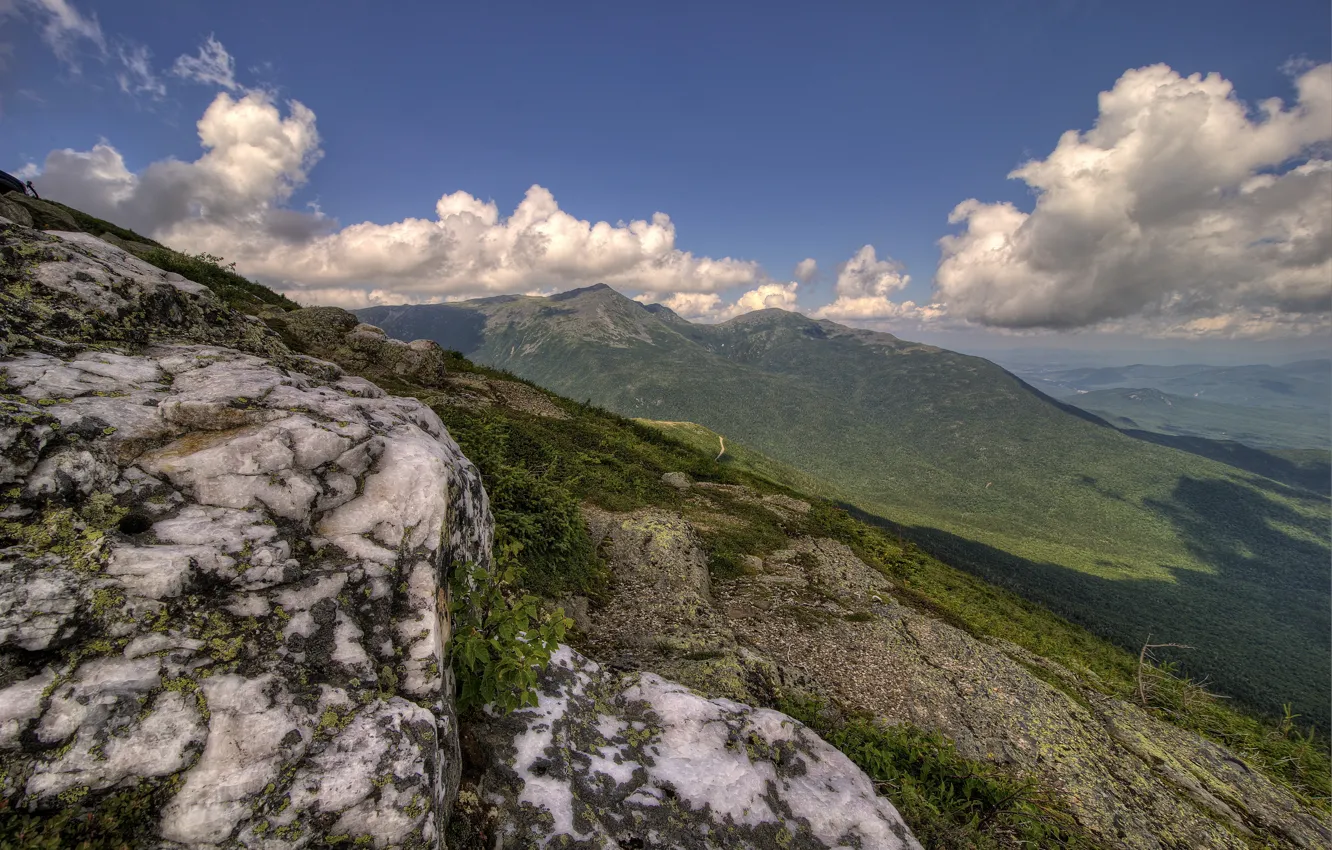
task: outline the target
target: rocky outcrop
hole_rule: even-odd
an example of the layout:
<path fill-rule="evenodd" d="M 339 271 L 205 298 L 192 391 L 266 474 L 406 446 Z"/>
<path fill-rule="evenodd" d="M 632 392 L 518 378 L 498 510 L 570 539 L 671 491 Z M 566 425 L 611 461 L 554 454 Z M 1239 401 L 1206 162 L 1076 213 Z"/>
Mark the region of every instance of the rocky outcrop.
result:
<path fill-rule="evenodd" d="M 79 233 L 44 233 L 0 222 L 0 356 L 22 347 L 58 354 L 92 345 L 142 345 L 156 339 L 218 345 L 277 359 L 285 365 L 298 364 L 282 341 L 258 319 L 229 310 L 206 286 L 188 281 L 178 274 L 162 271 L 89 234 Z"/>
<path fill-rule="evenodd" d="M 833 697 L 842 706 L 894 723 L 906 723 L 947 734 L 964 756 L 1005 766 L 1051 787 L 1088 833 L 1110 846 L 1154 850 L 1169 848 L 1244 848 L 1259 840 L 1278 847 L 1325 847 L 1332 834 L 1312 811 L 1226 749 L 1090 688 L 1069 670 L 1004 641 L 983 641 L 896 601 L 894 584 L 838 541 L 795 536 L 787 548 L 745 558 L 745 576 L 725 582 L 706 582 L 699 566 L 707 563 L 694 524 L 738 522 L 706 495 L 715 492 L 790 518 L 809 508 L 798 500 L 700 484 L 693 486 L 688 520 L 678 512 L 656 509 L 618 514 L 587 508 L 589 530 L 612 569 L 612 597 L 580 619 L 587 649 L 622 670 L 651 671 L 688 684 L 706 695 L 755 704 L 773 704 L 776 695 L 804 691 Z"/>
<path fill-rule="evenodd" d="M 844 755 L 786 715 L 721 699 L 708 699 L 651 673 L 623 675 L 607 669 L 564 647 L 541 678 L 540 706 L 484 723 L 473 731 L 490 756 L 481 785 L 497 813 L 495 846 L 593 848 L 734 848 L 738 850 L 857 848 L 864 850 L 918 850 L 918 845 L 887 798 L 877 796 L 870 780 Z"/>
<path fill-rule="evenodd" d="M 0 194 L 0 215 L 13 222 L 30 228 L 34 223 L 32 215 L 25 204 L 17 200 L 23 194 L 13 191 Z"/>
<path fill-rule="evenodd" d="M 0 218 L 0 838 L 13 837 L 5 818 L 73 819 L 115 830 L 115 845 L 165 848 L 443 847 L 462 763 L 447 653 L 447 575 L 456 564 L 490 565 L 492 522 L 480 477 L 429 406 L 394 396 L 320 355 L 377 376 L 456 395 L 439 346 L 395 343 L 340 310 L 300 310 L 259 319 L 228 309 L 208 288 L 166 273 L 89 234 L 36 232 Z M 505 802 L 500 846 L 789 848 L 918 847 L 891 805 L 847 758 L 783 714 L 701 696 L 654 675 L 619 676 L 564 647 L 543 675 L 539 708 L 481 722 L 472 733 L 495 757 L 488 770 L 489 803 Z M 484 379 L 490 399 L 519 400 L 540 415 L 567 415 L 544 395 L 521 383 Z M 694 605 L 708 605 L 707 564 L 690 562 L 687 581 L 700 586 Z M 681 613 L 668 601 L 657 614 L 667 622 Z"/>
<path fill-rule="evenodd" d="M 83 235 L 46 236 L 0 224 L 6 267 L 0 317 L 5 333 L 0 433 L 0 790 L 12 809 L 40 814 L 75 805 L 92 812 L 110 794 L 138 793 L 155 808 L 155 835 L 141 837 L 144 845 L 302 847 L 316 837 L 345 836 L 383 846 L 438 846 L 459 771 L 451 678 L 443 650 L 448 634 L 443 578 L 450 563 L 488 562 L 491 524 L 481 480 L 430 409 L 412 399 L 396 398 L 331 364 L 291 353 L 264 324 L 228 310 L 209 292 Z"/>
<path fill-rule="evenodd" d="M 408 343 L 388 338 L 381 329 L 362 323 L 350 312 L 334 307 L 314 307 L 291 311 L 270 311 L 264 318 L 294 349 L 338 363 L 356 374 L 367 374 L 378 377 L 400 378 L 425 387 L 440 388 L 447 375 L 445 354 L 438 344 L 428 340 L 419 340 Z"/>
<path fill-rule="evenodd" d="M 60 207 L 47 201 L 30 197 L 18 192 L 8 192 L 3 195 L 4 206 L 0 213 L 8 218 L 26 226 L 34 226 L 40 229 L 72 232 L 80 230 L 72 215 Z M 5 210 L 15 213 L 12 218 Z"/>

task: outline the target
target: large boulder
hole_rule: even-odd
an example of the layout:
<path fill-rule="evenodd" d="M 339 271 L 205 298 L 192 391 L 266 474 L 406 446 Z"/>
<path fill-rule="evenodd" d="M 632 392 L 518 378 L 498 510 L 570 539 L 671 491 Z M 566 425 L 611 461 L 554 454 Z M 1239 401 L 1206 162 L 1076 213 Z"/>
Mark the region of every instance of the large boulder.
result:
<path fill-rule="evenodd" d="M 10 204 L 25 208 L 31 218 L 32 224 L 36 229 L 75 232 L 81 230 L 73 216 L 66 210 L 50 202 L 31 197 L 18 192 L 7 192 L 3 198 Z"/>
<path fill-rule="evenodd" d="M 17 198 L 23 196 L 19 192 L 8 192 L 0 195 L 0 217 L 23 226 L 31 227 L 34 223 L 32 214 L 24 204 L 18 202 Z"/>
<path fill-rule="evenodd" d="M 563 646 L 541 677 L 539 706 L 482 723 L 474 732 L 487 759 L 480 785 L 495 810 L 496 847 L 659 848 L 825 850 L 832 848 L 918 850 L 919 846 L 888 799 L 876 795 L 872 781 L 844 755 L 801 724 L 776 711 L 753 708 L 724 699 L 709 699 L 653 674 L 618 674 Z"/>
<path fill-rule="evenodd" d="M 94 344 L 142 345 L 156 339 L 220 345 L 291 362 L 291 353 L 278 336 L 259 320 L 228 309 L 207 287 L 151 265 L 91 235 L 82 233 L 44 233 L 10 223 L 0 223 L 0 355 L 19 348 L 32 348 L 56 354 Z"/>
<path fill-rule="evenodd" d="M 430 409 L 412 399 L 396 398 L 328 363 L 292 354 L 269 329 L 227 309 L 204 287 L 163 273 L 87 236 L 52 237 L 7 225 L 0 234 L 4 260 L 0 312 L 6 345 L 0 363 L 0 789 L 10 811 L 48 819 L 58 812 L 149 811 L 149 825 L 134 846 L 292 848 L 340 836 L 378 846 L 439 847 L 459 771 L 452 680 L 447 661 L 446 570 L 456 562 L 488 563 L 492 522 L 479 476 Z"/>
<path fill-rule="evenodd" d="M 335 307 L 314 307 L 268 315 L 265 319 L 296 350 L 337 362 L 357 374 L 367 374 L 390 379 L 397 378 L 428 387 L 438 388 L 443 386 L 446 378 L 446 355 L 438 344 L 428 340 L 419 340 L 408 343 L 387 337 L 381 329 L 361 323 L 351 312 Z"/>

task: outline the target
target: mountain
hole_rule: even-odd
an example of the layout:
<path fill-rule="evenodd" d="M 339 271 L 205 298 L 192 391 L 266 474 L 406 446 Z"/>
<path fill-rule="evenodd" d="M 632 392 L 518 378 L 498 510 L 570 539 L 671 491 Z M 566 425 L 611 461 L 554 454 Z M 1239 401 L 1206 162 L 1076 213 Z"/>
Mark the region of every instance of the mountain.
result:
<path fill-rule="evenodd" d="M 1167 434 L 1233 441 L 1260 448 L 1327 448 L 1332 445 L 1332 419 L 1326 409 L 1255 407 L 1206 401 L 1200 398 L 1176 395 L 1151 388 L 1126 388 L 1090 391 L 1065 400 L 1070 403 L 1104 418 L 1118 427 L 1147 430 Z"/>
<path fill-rule="evenodd" d="M 1078 367 L 1029 365 L 1014 369 L 1018 374 L 1049 394 L 1059 396 L 1077 396 L 1098 390 L 1151 388 L 1175 396 L 1191 398 L 1207 402 L 1271 409 L 1303 409 L 1326 414 L 1332 402 L 1332 359 L 1309 359 L 1279 366 L 1263 364 L 1235 366 L 1182 365 L 1166 366 L 1142 364 L 1118 367 Z"/>
<path fill-rule="evenodd" d="M 855 506 L 967 570 L 1031 598 L 1132 650 L 1148 639 L 1190 644 L 1180 664 L 1224 692 L 1269 712 L 1289 702 L 1307 716 L 1326 718 L 1329 706 L 1327 633 L 1332 625 L 1327 592 L 1328 500 L 1202 457 L 1126 436 L 1095 415 L 1053 399 L 987 360 L 779 310 L 761 310 L 715 326 L 688 323 L 600 285 L 548 297 L 511 296 L 432 306 L 368 308 L 357 314 L 396 337 L 429 339 L 575 399 L 586 399 L 627 416 L 695 422 L 834 486 Z"/>
<path fill-rule="evenodd" d="M 302 308 L 206 259 L 115 236 L 114 225 L 56 206 L 85 231 L 54 236 L 0 220 L 0 414 L 6 487 L 0 521 L 0 740 L 0 847 L 109 847 L 372 843 L 481 850 L 507 834 L 529 844 L 687 845 L 823 848 L 840 845 L 943 848 L 1310 848 L 1327 846 L 1327 741 L 1292 723 L 1260 721 L 1173 673 L 1164 657 L 1139 658 L 812 495 L 839 489 L 692 423 L 635 421 L 553 394 L 424 342 L 398 343 L 337 307 Z M 609 337 L 634 328 L 611 321 Z"/>

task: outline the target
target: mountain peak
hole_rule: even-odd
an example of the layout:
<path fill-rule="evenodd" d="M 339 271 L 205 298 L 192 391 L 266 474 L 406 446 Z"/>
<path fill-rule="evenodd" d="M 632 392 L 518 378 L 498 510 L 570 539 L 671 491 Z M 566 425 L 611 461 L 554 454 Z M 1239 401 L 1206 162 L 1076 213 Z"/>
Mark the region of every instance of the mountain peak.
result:
<path fill-rule="evenodd" d="M 584 295 L 609 291 L 618 295 L 621 294 L 605 283 L 597 283 L 590 286 L 573 289 L 549 296 L 547 300 L 555 302 L 570 300 Z"/>

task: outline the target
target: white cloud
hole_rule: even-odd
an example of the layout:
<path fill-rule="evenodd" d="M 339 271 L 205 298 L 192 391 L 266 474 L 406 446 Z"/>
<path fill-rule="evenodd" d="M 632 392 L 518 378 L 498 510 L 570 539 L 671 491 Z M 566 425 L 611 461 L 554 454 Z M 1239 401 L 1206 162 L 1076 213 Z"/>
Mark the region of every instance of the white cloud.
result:
<path fill-rule="evenodd" d="M 101 56 L 106 54 L 106 41 L 98 21 L 95 15 L 84 16 L 67 0 L 20 0 L 0 9 L 10 14 L 16 8 L 24 11 L 38 22 L 42 39 L 62 63 L 73 72 L 79 73 L 78 50 L 83 42 L 91 43 Z"/>
<path fill-rule="evenodd" d="M 922 309 L 910 301 L 899 303 L 892 301 L 892 296 L 910 284 L 910 278 L 900 264 L 890 258 L 879 259 L 873 245 L 865 245 L 851 258 L 840 266 L 835 287 L 835 301 L 814 311 L 815 316 L 836 320 L 859 320 L 905 318 L 923 319 Z"/>
<path fill-rule="evenodd" d="M 105 141 L 87 151 L 57 150 L 47 156 L 42 180 L 49 194 L 88 212 L 136 228 L 185 251 L 208 251 L 236 262 L 241 271 L 295 291 L 305 289 L 355 300 L 376 289 L 404 301 L 568 287 L 604 282 L 623 290 L 656 293 L 705 293 L 769 282 L 755 262 L 697 257 L 676 247 L 675 228 L 667 214 L 616 225 L 581 220 L 560 209 L 550 191 L 533 185 L 509 217 L 502 216 L 496 204 L 460 191 L 440 197 L 433 219 L 411 218 L 387 224 L 364 222 L 341 228 L 321 213 L 297 211 L 284 206 L 321 155 L 314 113 L 293 100 L 285 117 L 268 92 L 250 91 L 240 98 L 221 92 L 197 124 L 204 153 L 196 162 L 165 160 L 132 174 L 115 148 Z"/>
<path fill-rule="evenodd" d="M 1217 74 L 1182 76 L 1163 64 L 1128 71 L 1099 100 L 1099 117 L 1090 132 L 1067 131 L 1047 158 L 1026 163 L 1008 175 L 1026 182 L 1037 195 L 1034 210 L 1028 214 L 1007 203 L 961 202 L 949 218 L 963 230 L 940 241 L 944 253 L 934 282 L 951 315 L 995 326 L 1020 328 L 1133 327 L 1157 335 L 1242 336 L 1301 332 L 1301 328 L 1328 324 L 1332 302 L 1332 97 L 1332 64 L 1305 68 L 1295 81 L 1297 101 L 1288 107 L 1275 97 L 1250 110 L 1235 96 L 1232 85 Z"/>
<path fill-rule="evenodd" d="M 166 93 L 166 87 L 153 71 L 150 52 L 146 46 L 126 44 L 118 46 L 117 53 L 123 67 L 121 71 L 117 73 L 116 78 L 121 90 L 129 95 L 146 94 L 156 99 L 162 99 Z"/>
<path fill-rule="evenodd" d="M 195 56 L 182 55 L 176 59 L 171 72 L 175 76 L 207 85 L 214 85 L 230 91 L 235 91 L 240 88 L 235 79 L 235 60 L 220 42 L 211 33 Z"/>
<path fill-rule="evenodd" d="M 659 302 L 682 317 L 693 321 L 712 322 L 724 321 L 739 315 L 757 310 L 776 308 L 791 311 L 797 310 L 797 291 L 799 283 L 794 281 L 787 283 L 767 282 L 743 293 L 733 302 L 726 304 L 718 293 L 678 292 L 663 298 L 650 293 L 644 293 L 636 296 L 636 300 L 644 303 Z"/>
<path fill-rule="evenodd" d="M 796 281 L 807 284 L 817 279 L 819 271 L 816 260 L 812 258 L 806 258 L 797 263 L 795 267 L 793 276 Z"/>
<path fill-rule="evenodd" d="M 735 302 L 732 315 L 736 315 L 756 310 L 777 308 L 790 311 L 796 309 L 798 281 L 786 283 L 767 283 L 745 293 Z"/>
<path fill-rule="evenodd" d="M 40 175 L 42 170 L 34 163 L 30 162 L 25 164 L 12 174 L 21 180 L 27 181 Z"/>

